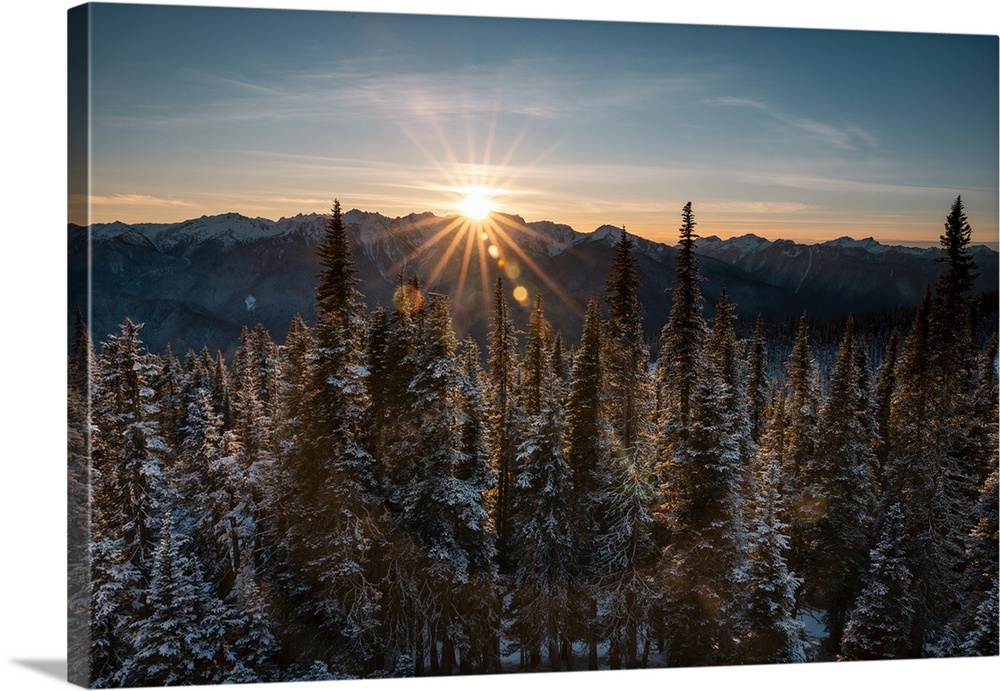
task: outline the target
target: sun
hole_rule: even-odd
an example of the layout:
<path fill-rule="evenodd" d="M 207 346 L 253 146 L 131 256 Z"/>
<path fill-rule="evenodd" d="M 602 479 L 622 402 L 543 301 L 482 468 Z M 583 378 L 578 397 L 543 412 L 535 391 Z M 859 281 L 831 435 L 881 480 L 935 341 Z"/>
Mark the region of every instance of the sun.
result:
<path fill-rule="evenodd" d="M 454 205 L 462 215 L 471 220 L 480 221 L 488 217 L 497 207 L 495 200 L 490 197 L 488 190 L 477 186 L 473 186 L 463 190 L 464 197 Z"/>

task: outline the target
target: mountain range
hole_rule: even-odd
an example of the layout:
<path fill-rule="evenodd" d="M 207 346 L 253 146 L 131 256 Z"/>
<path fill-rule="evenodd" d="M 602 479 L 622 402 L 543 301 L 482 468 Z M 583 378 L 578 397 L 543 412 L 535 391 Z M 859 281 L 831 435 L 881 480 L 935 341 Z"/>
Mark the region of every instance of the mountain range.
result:
<path fill-rule="evenodd" d="M 69 225 L 69 314 L 84 303 L 90 270 L 92 334 L 99 343 L 127 316 L 145 324 L 141 336 L 149 348 L 159 352 L 169 343 L 176 354 L 203 346 L 231 353 L 243 327 L 262 323 L 280 343 L 295 312 L 313 324 L 318 254 L 328 216 L 318 214 L 300 215 L 274 221 L 231 213 L 170 224 L 95 224 L 88 228 Z M 398 280 L 417 276 L 424 290 L 449 294 L 457 335 L 485 339 L 496 275 L 504 274 L 515 323 L 525 327 L 535 296 L 541 294 L 547 319 L 573 344 L 578 338 L 587 301 L 592 295 L 601 296 L 621 229 L 604 225 L 587 234 L 550 221 L 527 222 L 515 215 L 494 213 L 487 227 L 471 227 L 463 218 L 423 213 L 394 218 L 353 209 L 343 214 L 362 292 L 369 310 L 380 304 L 390 310 Z M 805 312 L 820 318 L 912 307 L 942 271 L 941 249 L 882 245 L 874 240 L 844 238 L 811 245 L 747 235 L 733 238 L 701 237 L 697 243 L 707 315 L 724 287 L 742 318 L 796 316 Z M 646 334 L 654 341 L 669 314 L 675 247 L 633 236 Z M 996 291 L 998 282 L 998 251 L 979 244 L 970 248 L 980 272 L 975 291 Z M 528 297 L 519 303 L 512 291 L 520 285 Z"/>

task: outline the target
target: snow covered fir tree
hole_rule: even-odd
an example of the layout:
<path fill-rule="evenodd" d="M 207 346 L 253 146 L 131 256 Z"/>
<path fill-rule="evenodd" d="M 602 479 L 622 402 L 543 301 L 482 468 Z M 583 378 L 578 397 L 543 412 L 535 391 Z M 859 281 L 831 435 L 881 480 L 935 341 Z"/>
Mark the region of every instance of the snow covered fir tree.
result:
<path fill-rule="evenodd" d="M 261 325 L 245 329 L 231 355 L 210 344 L 182 356 L 143 345 L 143 315 L 122 315 L 119 331 L 92 339 L 81 311 L 69 352 L 70 678 L 92 688 L 510 672 L 998 655 L 997 469 L 998 439 L 997 319 L 995 301 L 971 291 L 977 268 L 969 250 L 971 230 L 959 197 L 945 220 L 939 280 L 890 328 L 860 314 L 822 321 L 803 314 L 780 336 L 774 323 L 741 314 L 724 289 L 710 300 L 702 292 L 694 208 L 683 206 L 679 236 L 669 316 L 656 342 L 644 336 L 642 289 L 632 235 L 619 231 L 603 295 L 591 296 L 578 333 L 560 333 L 539 295 L 525 323 L 516 323 L 503 273 L 496 275 L 485 342 L 455 335 L 455 298 L 424 289 L 421 276 L 399 275 L 390 305 L 368 305 L 361 293 L 341 206 L 335 200 L 318 253 L 315 324 L 296 315 L 280 342 Z M 819 353 L 815 335 L 838 345 Z"/>

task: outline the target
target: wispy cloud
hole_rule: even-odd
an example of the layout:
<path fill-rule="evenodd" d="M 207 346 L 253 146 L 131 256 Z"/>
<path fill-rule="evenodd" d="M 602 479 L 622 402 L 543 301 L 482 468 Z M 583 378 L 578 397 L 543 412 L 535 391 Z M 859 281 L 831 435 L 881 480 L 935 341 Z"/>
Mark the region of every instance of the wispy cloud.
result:
<path fill-rule="evenodd" d="M 938 186 L 913 184 L 856 178 L 839 177 L 797 172 L 732 171 L 731 176 L 744 182 L 755 184 L 815 191 L 836 192 L 861 192 L 875 194 L 887 194 L 913 196 L 919 196 L 931 193 L 951 192 L 953 188 Z"/>
<path fill-rule="evenodd" d="M 198 205 L 189 201 L 179 199 L 159 197 L 145 194 L 113 194 L 109 195 L 93 195 L 89 197 L 90 204 L 99 207 L 103 206 L 122 207 L 140 207 L 144 208 L 157 207 L 196 208 Z"/>
<path fill-rule="evenodd" d="M 331 125 L 339 123 L 355 124 L 376 121 L 453 123 L 457 120 L 515 118 L 548 122 L 567 122 L 626 110 L 661 109 L 678 93 L 703 88 L 706 75 L 641 72 L 628 76 L 594 73 L 569 60 L 549 59 L 541 70 L 538 61 L 514 58 L 504 62 L 420 71 L 361 61 L 346 62 L 332 69 L 249 76 L 188 69 L 181 75 L 182 90 L 190 96 L 186 102 L 176 102 L 153 93 L 146 101 L 136 101 L 136 94 L 95 93 L 96 108 L 106 107 L 97 122 L 102 127 L 156 130 L 179 128 L 203 128 L 218 124 L 274 123 L 286 126 L 294 122 Z"/>
<path fill-rule="evenodd" d="M 800 116 L 772 107 L 763 101 L 740 97 L 724 96 L 707 100 L 709 104 L 727 107 L 741 107 L 754 109 L 775 120 L 822 141 L 834 148 L 846 151 L 861 151 L 873 149 L 879 144 L 876 137 L 862 128 L 855 126 L 839 126 L 813 119 Z"/>
<path fill-rule="evenodd" d="M 702 205 L 702 209 L 707 212 L 733 214 L 731 213 L 748 214 L 795 214 L 813 210 L 819 208 L 815 205 L 793 202 L 729 200 L 728 200 L 726 201 L 710 201 Z"/>

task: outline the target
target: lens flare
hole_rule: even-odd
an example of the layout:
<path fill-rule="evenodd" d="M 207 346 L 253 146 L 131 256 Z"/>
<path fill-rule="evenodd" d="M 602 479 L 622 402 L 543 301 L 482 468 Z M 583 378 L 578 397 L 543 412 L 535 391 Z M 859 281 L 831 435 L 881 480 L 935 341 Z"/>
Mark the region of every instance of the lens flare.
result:
<path fill-rule="evenodd" d="M 412 315 L 419 311 L 423 303 L 423 296 L 420 290 L 409 284 L 399 285 L 393 297 L 394 305 L 399 313 Z"/>

